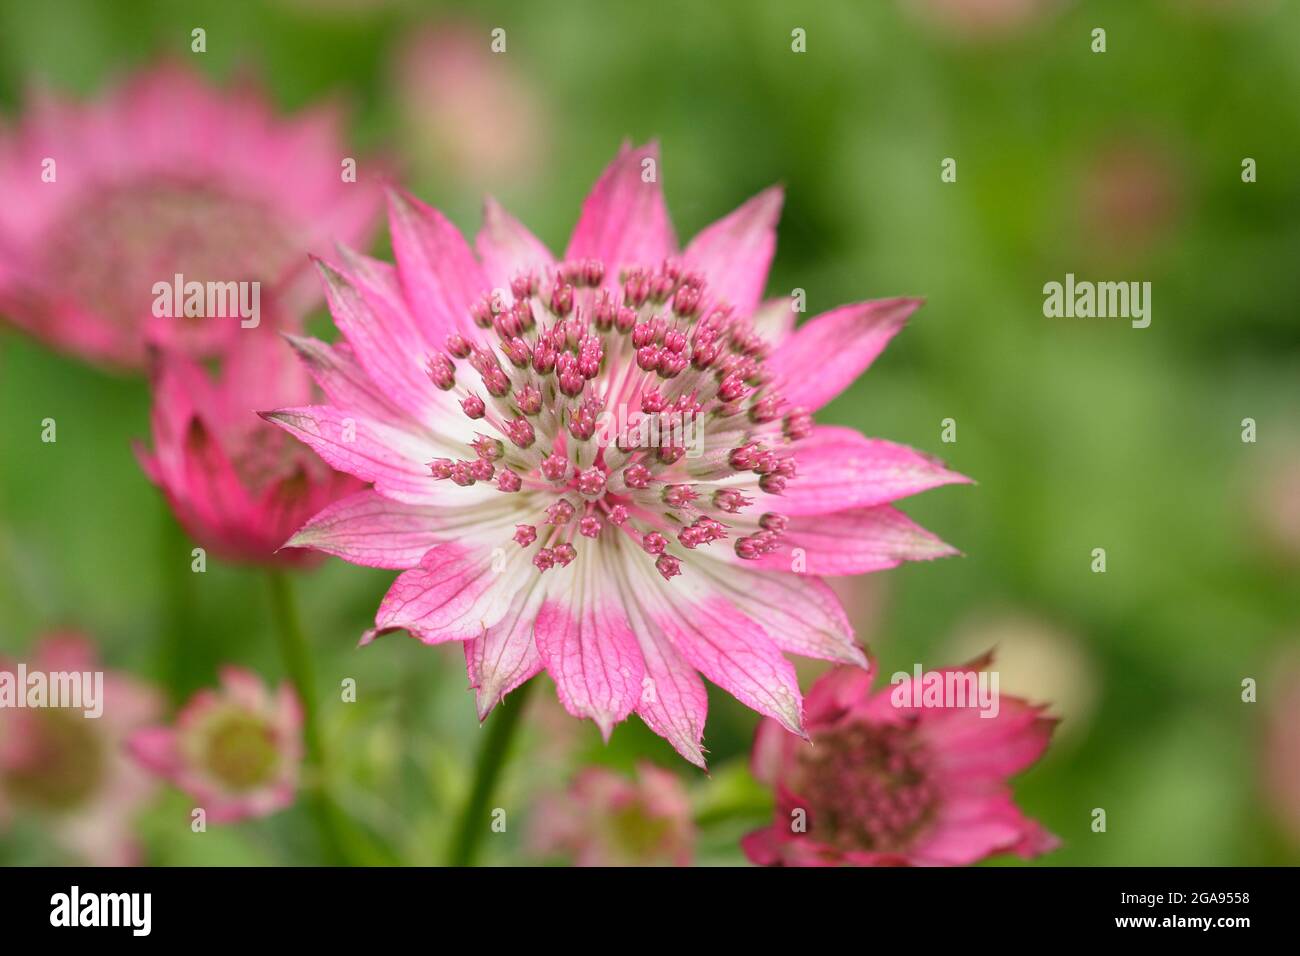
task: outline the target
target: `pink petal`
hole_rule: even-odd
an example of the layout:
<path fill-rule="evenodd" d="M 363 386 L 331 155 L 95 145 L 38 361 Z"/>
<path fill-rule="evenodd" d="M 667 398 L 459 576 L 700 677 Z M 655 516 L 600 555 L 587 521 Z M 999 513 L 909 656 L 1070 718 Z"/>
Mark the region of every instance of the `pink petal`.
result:
<path fill-rule="evenodd" d="M 816 411 L 845 389 L 866 370 L 910 316 L 923 302 L 919 299 L 896 298 L 846 305 L 814 317 L 794 332 L 768 360 L 768 366 L 780 383 L 781 393 L 790 405 Z"/>
<path fill-rule="evenodd" d="M 269 702 L 265 686 L 258 675 L 248 669 L 234 665 L 223 665 L 218 672 L 222 689 L 227 697 L 249 711 L 258 712 L 266 708 Z"/>
<path fill-rule="evenodd" d="M 314 338 L 286 335 L 287 340 L 331 403 L 337 407 L 353 409 L 370 418 L 391 423 L 405 419 L 408 415 L 393 403 L 359 363 L 353 350 L 345 341 L 331 345 Z"/>
<path fill-rule="evenodd" d="M 356 273 L 346 274 L 318 261 L 318 267 L 324 281 L 329 308 L 337 326 L 353 349 L 359 363 L 373 382 L 382 384 L 383 395 L 419 422 L 428 423 L 443 417 L 448 411 L 448 401 L 429 380 L 425 365 L 436 347 L 417 327 L 414 320 L 399 305 L 373 289 L 368 290 Z"/>
<path fill-rule="evenodd" d="M 219 431 L 226 422 L 238 427 L 247 423 L 248 417 L 257 410 L 280 405 L 311 401 L 312 395 L 311 383 L 308 372 L 294 354 L 293 350 L 269 327 L 234 335 L 234 343 L 223 353 L 219 380 L 212 380 L 202 369 L 198 373 L 210 382 L 211 394 L 204 411 Z"/>
<path fill-rule="evenodd" d="M 98 654 L 92 641 L 79 632 L 67 631 L 52 633 L 42 638 L 36 650 L 36 661 L 39 668 L 48 671 L 98 671 Z M 8 669 L 12 671 L 12 667 L 0 667 L 0 669 Z"/>
<path fill-rule="evenodd" d="M 1025 819 L 1021 835 L 1015 846 L 1009 847 L 1009 851 L 1024 859 L 1031 859 L 1053 851 L 1061 847 L 1062 843 L 1061 839 L 1049 831 L 1036 821 Z"/>
<path fill-rule="evenodd" d="M 180 474 L 175 477 L 178 483 L 166 489 L 183 502 L 183 509 L 192 512 L 201 524 L 210 528 L 238 527 L 252 508 L 252 503 L 227 454 L 202 421 L 195 417 L 191 422 L 184 439 Z"/>
<path fill-rule="evenodd" d="M 947 772 L 966 781 L 1003 780 L 1026 769 L 1037 761 L 1046 750 L 1057 723 L 1055 719 L 1043 715 L 1043 709 L 1018 698 L 1000 695 L 997 717 L 982 717 L 976 708 L 929 709 L 922 712 L 924 735 L 932 744 L 937 755 L 936 760 Z"/>
<path fill-rule="evenodd" d="M 778 721 L 791 732 L 802 735 L 801 697 L 794 669 L 760 626 L 720 596 L 687 601 L 680 597 L 668 607 L 652 613 L 652 621 L 666 633 L 681 656 L 692 666 L 747 706 Z"/>
<path fill-rule="evenodd" d="M 955 555 L 959 552 L 913 522 L 889 504 L 822 515 L 795 516 L 791 518 L 782 539 L 783 549 L 752 563 L 757 566 L 777 570 L 791 571 L 796 558 L 795 549 L 802 549 L 802 571 L 812 575 L 829 576 L 861 574 L 895 567 L 905 561 L 926 560 Z"/>
<path fill-rule="evenodd" d="M 782 188 L 774 186 L 756 195 L 727 216 L 707 227 L 689 243 L 683 254 L 687 267 L 701 272 L 707 280 L 706 291 L 713 300 L 732 304 L 739 315 L 749 315 L 757 308 L 767 281 L 768 272 L 776 244 L 776 228 L 783 200 Z"/>
<path fill-rule="evenodd" d="M 704 770 L 705 763 L 702 741 L 707 712 L 707 691 L 695 669 L 686 662 L 674 648 L 668 634 L 654 624 L 643 605 L 633 607 L 629 601 L 628 613 L 645 661 L 645 678 L 636 711 L 651 730 L 668 741 L 684 758 Z"/>
<path fill-rule="evenodd" d="M 1009 792 L 941 800 L 938 818 L 917 842 L 908 856 L 921 865 L 959 866 L 971 864 L 992 855 L 1020 847 L 1027 834 L 1026 824 L 1030 823 L 1012 801 Z"/>
<path fill-rule="evenodd" d="M 883 504 L 936 487 L 953 483 L 969 483 L 970 479 L 946 469 L 939 460 L 911 448 L 883 440 L 867 438 L 850 427 L 816 425 L 811 435 L 794 446 L 798 470 L 796 477 L 790 480 L 781 496 L 778 510 L 785 515 L 810 515 Z"/>
<path fill-rule="evenodd" d="M 787 296 L 765 301 L 752 313 L 750 320 L 755 332 L 764 338 L 770 345 L 779 347 L 793 331 L 797 314 L 793 307 L 793 300 Z"/>
<path fill-rule="evenodd" d="M 483 225 L 476 238 L 476 249 L 482 262 L 483 270 L 494 288 L 509 289 L 511 280 L 518 274 L 531 271 L 538 272 L 553 264 L 553 258 L 547 247 L 521 224 L 507 213 L 495 199 L 488 197 L 485 201 Z"/>
<path fill-rule="evenodd" d="M 572 606 L 565 601 L 550 597 L 541 607 L 535 623 L 535 641 L 545 667 L 555 682 L 560 700 L 570 715 L 594 719 L 607 741 L 615 724 L 625 719 L 637 705 L 642 694 L 645 665 L 637 639 L 627 624 L 623 610 L 600 595 L 588 592 Z M 570 573 L 584 569 L 571 566 Z"/>
<path fill-rule="evenodd" d="M 439 212 L 403 191 L 389 190 L 388 195 L 390 232 L 401 283 L 419 325 L 431 342 L 441 345 L 448 332 L 472 330 L 469 311 L 473 301 L 491 288 L 463 235 Z"/>
<path fill-rule="evenodd" d="M 147 727 L 134 732 L 128 739 L 127 744 L 129 752 L 140 765 L 151 772 L 165 776 L 175 772 L 181 763 L 176 747 L 176 734 L 170 727 Z"/>
<path fill-rule="evenodd" d="M 447 508 L 405 503 L 385 498 L 372 490 L 364 490 L 334 502 L 310 519 L 284 546 L 316 549 L 361 566 L 409 570 L 418 566 L 423 555 L 446 538 Z"/>
<path fill-rule="evenodd" d="M 869 664 L 866 669 L 855 667 L 835 667 L 820 677 L 811 687 L 805 701 L 805 711 L 808 726 L 810 730 L 833 726 L 848 718 L 861 719 L 865 710 L 874 703 L 888 700 L 888 692 L 873 696 L 874 667 Z"/>
<path fill-rule="evenodd" d="M 263 418 L 278 425 L 311 447 L 330 466 L 367 482 L 374 482 L 380 492 L 395 499 L 412 503 L 434 503 L 445 499 L 448 494 L 430 474 L 427 463 L 442 454 L 443 448 L 417 436 L 331 406 L 307 406 L 261 413 Z"/>
<path fill-rule="evenodd" d="M 676 241 L 659 180 L 660 168 L 658 146 L 653 143 L 634 149 L 625 144 L 594 186 L 586 201 L 565 255 L 566 259 L 593 257 L 604 261 L 606 286 L 617 287 L 620 268 L 627 266 L 656 266 L 676 251 Z M 643 162 L 653 160 L 655 176 L 652 182 L 643 181 Z"/>
<path fill-rule="evenodd" d="M 517 591 L 506 615 L 496 624 L 484 631 L 483 635 L 465 642 L 465 654 L 470 686 L 476 690 L 477 711 L 480 720 L 485 720 L 491 711 L 508 693 L 532 677 L 543 667 L 534 639 L 534 622 L 545 595 L 545 586 L 535 584 Z"/>
<path fill-rule="evenodd" d="M 521 565 L 530 568 L 525 559 L 508 562 L 500 572 L 494 567 L 493 554 L 485 549 L 469 549 L 457 543 L 447 543 L 435 547 L 425 554 L 418 568 L 403 572 L 394 582 L 382 601 L 376 616 L 375 627 L 363 636 L 362 645 L 378 636 L 396 630 L 406 630 L 425 644 L 472 640 L 502 619 L 511 604 L 519 575 L 510 571 Z"/>
<path fill-rule="evenodd" d="M 741 848 L 748 860 L 758 866 L 775 866 L 780 864 L 782 855 L 780 837 L 776 833 L 776 826 L 769 826 L 745 835 L 740 842 Z"/>
<path fill-rule="evenodd" d="M 753 569 L 703 558 L 692 566 L 710 579 L 711 584 L 728 600 L 753 620 L 761 622 L 764 630 L 782 652 L 867 667 L 867 659 L 854 637 L 853 630 L 837 597 L 828 585 L 816 576 Z"/>

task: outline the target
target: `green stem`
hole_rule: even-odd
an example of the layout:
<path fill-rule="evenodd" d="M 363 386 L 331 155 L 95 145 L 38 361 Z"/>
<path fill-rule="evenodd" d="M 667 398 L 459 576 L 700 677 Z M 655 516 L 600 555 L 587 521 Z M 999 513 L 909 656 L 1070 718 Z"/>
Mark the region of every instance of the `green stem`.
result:
<path fill-rule="evenodd" d="M 196 600 L 194 575 L 192 571 L 192 546 L 165 499 L 162 504 L 160 549 L 161 575 L 165 595 L 157 662 L 158 676 L 175 703 L 179 704 L 194 689 L 187 670 L 187 651 L 193 651 L 196 636 L 194 632 L 197 616 L 194 611 Z"/>
<path fill-rule="evenodd" d="M 331 864 L 347 863 L 348 840 L 341 812 L 329 795 L 326 758 L 319 726 L 317 693 L 309 646 L 304 634 L 289 578 L 283 571 L 273 569 L 268 572 L 273 610 L 282 660 L 299 698 L 302 713 L 305 760 L 304 789 L 328 860 Z"/>
<path fill-rule="evenodd" d="M 524 711 L 529 689 L 535 681 L 529 681 L 517 688 L 507 701 L 499 704 L 487 730 L 487 737 L 478 756 L 473 784 L 463 808 L 448 856 L 448 864 L 454 866 L 469 866 L 474 864 L 482 836 L 490 826 L 491 810 L 490 803 L 498 779 L 509 755 L 510 746 Z"/>

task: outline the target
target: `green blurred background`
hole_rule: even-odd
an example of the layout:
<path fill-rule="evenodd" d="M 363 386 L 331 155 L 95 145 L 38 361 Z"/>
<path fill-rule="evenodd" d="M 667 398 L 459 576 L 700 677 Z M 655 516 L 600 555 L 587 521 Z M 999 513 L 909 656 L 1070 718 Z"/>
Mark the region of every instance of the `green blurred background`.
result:
<path fill-rule="evenodd" d="M 858 298 L 921 294 L 928 304 L 867 374 L 821 417 L 939 454 L 979 484 L 929 492 L 904 507 L 966 556 L 846 582 L 841 589 L 884 672 L 953 663 L 998 642 L 1006 690 L 1057 702 L 1066 719 L 1045 759 L 1016 783 L 1021 805 L 1065 840 L 1052 864 L 1268 864 L 1300 862 L 1261 780 L 1262 730 L 1281 678 L 1280 658 L 1300 637 L 1300 532 L 1283 517 L 1300 459 L 1300 108 L 1300 4 L 1260 2 L 1044 3 L 1036 14 L 977 29 L 918 11 L 962 3 L 588 2 L 100 2 L 0 2 L 0 108 L 12 117 L 34 78 L 84 96 L 166 54 L 223 79 L 251 69 L 285 111 L 337 94 L 352 107 L 351 141 L 397 159 L 409 187 L 472 233 L 488 189 L 554 248 L 562 248 L 586 190 L 624 137 L 661 139 L 667 201 L 683 239 L 775 180 L 788 196 L 769 293 L 806 289 L 809 315 Z M 175 597 L 177 561 L 188 566 L 188 544 L 167 543 L 165 510 L 129 450 L 148 430 L 144 384 L 95 372 L 8 331 L 0 333 L 0 653 L 20 657 L 42 630 L 73 624 L 99 639 L 109 663 L 167 683 L 177 697 L 213 681 L 217 664 L 236 660 L 278 677 L 266 585 L 257 572 L 212 562 Z M 415 863 L 437 862 L 467 781 L 479 730 L 458 647 L 429 649 L 401 637 L 354 649 L 392 575 L 330 562 L 298 581 L 348 809 Z M 707 734 L 712 776 L 693 771 L 635 720 L 619 726 L 607 748 L 593 726 L 559 717 L 549 689 L 530 698 L 533 716 L 499 802 L 525 823 L 486 843 L 487 862 L 526 861 L 526 821 L 538 794 L 561 786 L 583 762 L 630 769 L 643 757 L 680 772 L 701 812 L 700 863 L 740 863 L 736 836 L 766 821 L 763 798 L 742 771 L 756 718 L 725 695 L 713 694 Z M 192 836 L 183 798 L 173 793 L 143 823 L 151 863 L 313 863 L 317 850 L 304 809 Z M 497 127 L 448 131 L 464 90 L 411 91 L 396 64 L 419 27 L 466 31 L 486 50 L 491 28 L 506 29 Z M 1152 325 L 1042 316 L 1042 285 L 1065 276 L 1153 283 Z M 37 829 L 20 827 L 0 838 L 0 861 L 47 862 L 53 853 Z M 158 651 L 169 628 L 182 627 L 187 653 L 178 664 Z M 497 163 L 477 162 L 461 140 L 484 136 Z M 335 703 L 340 679 L 358 679 L 357 703 Z M 193 27 L 207 29 L 207 53 L 188 52 Z M 58 443 L 39 442 L 44 417 L 58 420 Z M 1090 52 L 1092 28 L 1107 29 L 1107 53 Z M 1241 702 L 1245 677 L 1259 681 L 1259 703 Z M 940 182 L 943 158 L 957 159 L 957 182 Z M 1107 573 L 1090 571 L 1095 547 L 1107 549 Z M 1242 443 L 1242 419 L 1258 422 L 1258 442 Z M 1257 160 L 1258 182 L 1242 183 L 1244 157 Z M 1090 830 L 1095 807 L 1107 809 L 1107 833 Z M 807 52 L 791 52 L 793 28 L 806 30 Z M 949 417 L 958 441 L 940 441 Z"/>

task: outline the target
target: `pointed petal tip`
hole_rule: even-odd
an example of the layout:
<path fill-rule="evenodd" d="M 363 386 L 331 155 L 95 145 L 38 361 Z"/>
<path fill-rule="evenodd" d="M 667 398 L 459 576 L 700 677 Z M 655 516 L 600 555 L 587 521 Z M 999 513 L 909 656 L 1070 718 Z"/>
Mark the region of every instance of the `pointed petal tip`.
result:
<path fill-rule="evenodd" d="M 597 725 L 600 731 L 604 744 L 608 746 L 614 727 L 615 723 L 609 715 L 603 714 L 598 714 L 591 717 Z"/>
<path fill-rule="evenodd" d="M 297 531 L 281 545 L 277 548 L 275 553 L 288 548 L 306 548 L 311 546 L 310 543 L 311 539 L 305 528 Z"/>
<path fill-rule="evenodd" d="M 481 686 L 469 688 L 475 693 L 475 705 L 478 720 L 481 726 L 497 705 L 503 701 L 503 695 L 493 690 Z"/>
<path fill-rule="evenodd" d="M 711 776 L 707 764 L 705 754 L 707 751 L 701 746 L 698 745 L 688 749 L 682 749 L 678 748 L 678 753 L 691 764 L 697 767 L 704 772 L 706 776 Z"/>
<path fill-rule="evenodd" d="M 785 186 L 781 183 L 774 183 L 761 191 L 753 197 L 752 201 L 762 206 L 766 210 L 774 206 L 773 211 L 779 211 L 784 202 Z"/>
<path fill-rule="evenodd" d="M 419 215 L 434 208 L 425 203 L 407 189 L 398 185 L 388 185 L 385 191 L 387 204 L 391 215 L 395 214 L 403 216 Z"/>
<path fill-rule="evenodd" d="M 331 263 L 322 257 L 313 254 L 309 257 L 324 281 L 332 287 L 345 285 L 348 280 Z"/>
<path fill-rule="evenodd" d="M 791 733 L 805 740 L 811 741 L 811 737 L 807 733 L 803 725 L 802 705 L 795 710 L 784 710 L 779 713 L 773 714 L 778 723 Z"/>
<path fill-rule="evenodd" d="M 871 665 L 864 649 L 856 644 L 850 649 L 846 649 L 847 651 L 843 659 L 844 663 L 869 671 L 871 670 Z"/>
<path fill-rule="evenodd" d="M 381 626 L 377 624 L 375 627 L 367 629 L 361 636 L 358 642 L 358 647 L 364 647 L 374 642 L 376 638 L 404 629 L 399 627 Z"/>

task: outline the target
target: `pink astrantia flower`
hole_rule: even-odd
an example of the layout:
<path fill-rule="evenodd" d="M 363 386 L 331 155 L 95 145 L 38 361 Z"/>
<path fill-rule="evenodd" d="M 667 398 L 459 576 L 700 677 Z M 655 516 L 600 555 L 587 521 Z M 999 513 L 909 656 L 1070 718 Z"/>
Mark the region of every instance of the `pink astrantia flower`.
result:
<path fill-rule="evenodd" d="M 102 669 L 91 641 L 78 634 L 52 634 L 41 640 L 27 666 L 27 674 L 103 672 L 101 717 L 84 717 L 86 711 L 70 708 L 0 708 L 0 831 L 15 819 L 31 817 L 43 823 L 63 850 L 93 865 L 131 865 L 139 862 L 140 850 L 133 832 L 134 817 L 155 792 L 156 784 L 132 762 L 125 750 L 128 735 L 159 716 L 163 702 L 153 689 L 120 672 Z M 17 664 L 0 660 L 0 669 L 17 678 Z"/>
<path fill-rule="evenodd" d="M 213 822 L 231 822 L 253 817 L 263 817 L 293 804 L 302 756 L 302 717 L 298 698 L 287 683 L 272 695 L 255 674 L 232 665 L 221 670 L 219 690 L 199 690 L 182 709 L 172 727 L 144 727 L 129 739 L 130 751 L 143 767 L 165 779 L 192 797 Z"/>
<path fill-rule="evenodd" d="M 177 353 L 157 353 L 153 368 L 152 453 L 137 444 L 136 453 L 146 474 L 163 492 L 181 524 L 198 543 L 218 555 L 236 561 L 301 565 L 320 556 L 294 547 L 276 553 L 291 533 L 331 502 L 359 490 L 361 483 L 326 466 L 318 457 L 260 419 L 254 410 L 289 400 L 311 400 L 312 382 L 289 348 L 278 339 L 250 333 L 236 339 L 216 380 L 199 363 Z"/>
<path fill-rule="evenodd" d="M 532 826 L 532 844 L 539 855 L 563 854 L 580 866 L 690 865 L 695 835 L 690 802 L 679 778 L 657 766 L 640 764 L 635 781 L 605 768 L 589 767 L 580 772 L 564 796 L 544 799 Z"/>
<path fill-rule="evenodd" d="M 1055 723 L 1041 708 L 1002 694 L 996 716 L 982 716 L 979 707 L 953 705 L 957 700 L 919 708 L 903 683 L 871 693 L 872 672 L 839 666 L 814 683 L 806 700 L 809 742 L 792 737 L 769 719 L 760 723 L 751 760 L 754 776 L 775 789 L 776 805 L 774 824 L 747 836 L 741 843 L 750 860 L 761 865 L 825 866 L 964 865 L 1008 851 L 1027 858 L 1055 849 L 1059 841 L 1017 808 L 1006 780 L 1034 763 L 1046 749 Z M 987 660 L 943 671 L 975 674 Z"/>
<path fill-rule="evenodd" d="M 143 72 L 95 103 L 77 104 L 46 94 L 33 96 L 19 126 L 0 130 L 0 178 L 6 199 L 0 206 L 0 313 L 47 343 L 91 361 L 117 367 L 142 368 L 148 340 L 206 355 L 220 350 L 240 329 L 239 316 L 176 319 L 154 316 L 155 283 L 172 283 L 178 273 L 188 282 L 260 282 L 261 306 L 276 298 L 282 318 L 296 318 L 320 298 L 306 255 L 336 237 L 359 243 L 370 237 L 381 198 L 372 164 L 359 162 L 355 182 L 344 182 L 343 163 L 355 154 L 340 143 L 338 109 L 318 108 L 291 119 L 277 118 L 264 96 L 249 87 L 223 93 L 174 63 Z"/>
<path fill-rule="evenodd" d="M 445 21 L 416 30 L 402 44 L 395 59 L 395 94 L 403 116 L 402 132 L 411 139 L 415 153 L 435 168 L 448 171 L 460 182 L 528 182 L 546 167 L 551 122 L 534 85 L 527 82 L 512 57 L 492 52 L 492 31 L 488 26 L 467 22 Z M 513 148 L 510 144 L 528 142 L 528 149 Z"/>
<path fill-rule="evenodd" d="M 888 503 L 962 478 L 924 454 L 810 418 L 868 367 L 920 302 L 911 298 L 873 301 L 833 309 L 796 329 L 789 303 L 761 304 L 782 196 L 778 188 L 764 191 L 678 249 L 659 184 L 657 147 L 623 148 L 588 197 L 562 262 L 490 199 L 474 252 L 441 213 L 404 194 L 390 195 L 390 224 L 397 268 L 344 251 L 337 266 L 322 265 L 329 303 L 345 345 L 295 340 L 330 402 L 266 414 L 336 467 L 374 485 L 314 517 L 289 543 L 323 550 L 362 565 L 402 569 L 365 638 L 403 628 L 427 644 L 462 641 L 481 717 L 507 692 L 545 668 L 569 714 L 593 719 L 605 734 L 634 712 L 689 760 L 702 766 L 706 696 L 701 674 L 795 733 L 801 732 L 801 694 L 786 652 L 862 665 L 866 662 L 836 598 L 819 576 L 862 573 L 955 553 Z M 615 424 L 645 413 L 656 427 L 623 430 Z"/>

